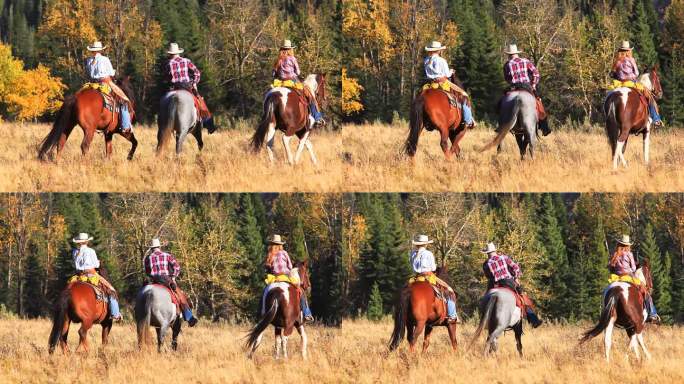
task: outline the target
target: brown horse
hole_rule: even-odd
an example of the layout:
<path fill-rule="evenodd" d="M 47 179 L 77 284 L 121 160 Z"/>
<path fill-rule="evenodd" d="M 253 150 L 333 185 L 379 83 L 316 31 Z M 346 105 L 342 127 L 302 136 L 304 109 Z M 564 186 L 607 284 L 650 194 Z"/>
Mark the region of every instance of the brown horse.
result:
<path fill-rule="evenodd" d="M 404 152 L 412 158 L 416 155 L 418 139 L 424 127 L 427 131 L 439 130 L 441 138 L 440 145 L 447 160 L 451 159 L 453 155 L 459 156 L 460 152 L 459 143 L 465 134 L 466 130 L 466 126 L 462 123 L 462 112 L 460 108 L 451 105 L 449 98 L 445 92 L 439 89 L 435 89 L 429 88 L 418 95 L 414 100 L 411 107 L 410 116 L 410 128 L 409 135 L 404 146 Z M 459 84 L 459 80 L 452 76 L 452 83 Z M 456 99 L 460 104 L 464 101 L 461 96 Z M 470 107 L 470 100 L 465 100 L 466 101 Z M 449 150 L 449 141 L 451 141 L 451 147 Z"/>
<path fill-rule="evenodd" d="M 429 345 L 431 332 L 435 326 L 447 326 L 452 349 L 457 350 L 456 323 L 447 322 L 447 310 L 446 303 L 435 295 L 434 289 L 428 281 L 417 281 L 403 288 L 400 294 L 399 302 L 395 310 L 393 332 L 389 344 L 390 351 L 395 350 L 403 339 L 406 331 L 410 351 L 414 352 L 419 335 L 424 332 L 422 351 L 426 352 Z M 440 267 L 437 271 L 439 278 L 446 276 L 446 267 Z"/>
<path fill-rule="evenodd" d="M 274 162 L 273 147 L 276 130 L 281 130 L 284 134 L 282 140 L 286 151 L 288 162 L 292 165 L 297 163 L 305 146 L 309 152 L 314 165 L 318 163 L 309 136 L 314 124 L 313 117 L 309 115 L 309 109 L 307 100 L 302 94 L 285 87 L 277 87 L 269 91 L 264 102 L 264 112 L 261 120 L 251 140 L 251 145 L 254 152 L 259 152 L 265 141 L 270 161 Z M 303 82 L 312 92 L 322 111 L 326 102 L 325 84 L 326 74 L 310 74 Z M 289 144 L 293 135 L 297 135 L 299 143 L 296 153 L 293 159 Z"/>
<path fill-rule="evenodd" d="M 625 282 L 616 282 L 611 284 L 605 292 L 603 300 L 603 308 L 598 324 L 593 328 L 585 332 L 580 342 L 582 344 L 604 332 L 605 358 L 610 362 L 610 350 L 612 342 L 612 333 L 614 326 L 625 329 L 630 340 L 629 347 L 640 360 L 639 345 L 648 359 L 652 357 L 646 348 L 643 337 L 644 326 L 647 315 L 644 305 L 644 294 L 641 289 L 651 292 L 653 286 L 648 262 L 644 261 L 635 274 L 646 286 L 641 287 Z"/>
<path fill-rule="evenodd" d="M 92 325 L 99 323 L 102 327 L 102 345 L 106 345 L 108 341 L 108 336 L 112 326 L 112 320 L 110 315 L 106 296 L 99 300 L 93 286 L 84 282 L 77 281 L 68 285 L 60 295 L 54 311 L 53 324 L 49 339 L 49 353 L 52 354 L 58 342 L 64 354 L 69 352 L 67 341 L 70 323 L 82 323 L 79 333 L 79 344 L 76 351 L 82 348 L 87 353 L 89 348 L 87 338 L 87 334 Z"/>
<path fill-rule="evenodd" d="M 647 103 L 643 102 L 641 97 L 637 91 L 626 87 L 622 87 L 614 90 L 606 99 L 604 105 L 604 111 L 606 115 L 606 131 L 611 149 L 613 161 L 613 168 L 617 169 L 619 160 L 626 168 L 627 164 L 624 154 L 630 133 L 636 135 L 641 134 L 643 138 L 644 163 L 648 165 L 649 159 L 650 133 L 652 122 L 649 113 Z M 663 92 L 657 71 L 655 67 L 640 76 L 638 82 L 658 100 L 662 97 Z"/>
<path fill-rule="evenodd" d="M 74 127 L 78 124 L 84 132 L 84 136 L 81 146 L 82 154 L 86 156 L 96 131 L 104 132 L 106 157 L 110 159 L 112 152 L 112 142 L 114 134 L 119 134 L 132 143 L 127 159 L 132 159 L 138 144 L 133 131 L 123 133 L 118 129 L 119 119 L 119 113 L 113 113 L 105 107 L 105 98 L 98 90 L 88 88 L 79 91 L 75 94 L 66 98 L 59 112 L 51 130 L 41 144 L 38 155 L 41 161 L 56 148 L 57 152 L 56 157 L 58 158 L 66 142 Z M 131 121 L 135 122 L 135 114 L 134 110 L 135 104 L 133 90 L 128 76 L 116 82 L 131 101 L 129 111 L 131 115 Z"/>
<path fill-rule="evenodd" d="M 261 342 L 262 336 L 269 324 L 275 326 L 275 358 L 283 357 L 287 359 L 287 340 L 295 328 L 301 336 L 302 344 L 302 357 L 307 359 L 307 336 L 304 329 L 300 306 L 299 288 L 287 282 L 278 282 L 272 284 L 262 303 L 262 316 L 258 323 L 248 332 L 246 346 L 250 359 Z M 307 262 L 297 262 L 290 275 L 291 277 L 295 276 L 299 278 L 302 294 L 306 294 L 310 287 Z"/>

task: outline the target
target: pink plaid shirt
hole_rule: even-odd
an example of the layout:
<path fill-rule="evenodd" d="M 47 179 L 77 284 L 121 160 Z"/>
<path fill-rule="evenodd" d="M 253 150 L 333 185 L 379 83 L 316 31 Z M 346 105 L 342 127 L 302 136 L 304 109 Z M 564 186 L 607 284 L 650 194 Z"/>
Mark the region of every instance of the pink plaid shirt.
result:
<path fill-rule="evenodd" d="M 167 69 L 171 79 L 171 84 L 182 83 L 190 83 L 197 85 L 200 80 L 200 71 L 196 67 L 189 59 L 178 56 L 169 60 Z M 193 77 L 191 80 L 189 72 L 192 72 Z"/>
<path fill-rule="evenodd" d="M 623 81 L 632 80 L 632 81 L 636 80 L 639 74 L 638 67 L 634 58 L 630 57 L 625 57 L 618 63 L 617 68 L 613 75 L 617 80 Z"/>
<path fill-rule="evenodd" d="M 289 275 L 291 269 L 293 268 L 291 260 L 288 253 L 283 250 L 276 252 L 274 257 L 270 266 L 272 273 L 276 275 Z"/>
<path fill-rule="evenodd" d="M 619 275 L 633 275 L 636 271 L 636 265 L 634 257 L 632 253 L 628 251 L 624 251 L 619 256 L 615 266 L 609 266 L 610 272 Z"/>
<path fill-rule="evenodd" d="M 521 272 L 520 268 L 509 256 L 501 254 L 494 254 L 487 260 L 487 265 L 494 278 L 494 281 L 497 282 L 504 279 L 512 279 L 521 276 Z M 509 270 L 509 266 L 512 271 L 514 275 L 511 275 L 511 271 Z"/>
<path fill-rule="evenodd" d="M 170 276 L 174 278 L 178 276 L 180 272 L 180 267 L 174 256 L 172 254 L 161 251 L 162 250 L 158 248 L 144 258 L 145 273 L 149 276 Z"/>
<path fill-rule="evenodd" d="M 297 59 L 293 56 L 287 56 L 280 64 L 276 70 L 276 77 L 281 80 L 293 80 L 297 79 L 300 73 L 300 70 Z"/>
<path fill-rule="evenodd" d="M 530 83 L 535 90 L 540 78 L 540 75 L 537 69 L 531 61 L 527 59 L 519 57 L 517 57 L 508 61 L 504 66 L 504 76 L 507 82 L 511 84 L 520 83 Z"/>

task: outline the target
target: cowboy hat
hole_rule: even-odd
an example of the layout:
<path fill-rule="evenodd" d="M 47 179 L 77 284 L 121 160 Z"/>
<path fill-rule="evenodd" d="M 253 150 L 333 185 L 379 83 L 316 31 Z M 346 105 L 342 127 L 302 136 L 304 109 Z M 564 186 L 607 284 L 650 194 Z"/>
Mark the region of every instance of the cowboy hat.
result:
<path fill-rule="evenodd" d="M 622 235 L 621 239 L 619 239 L 616 241 L 620 244 L 630 246 L 632 245 L 632 243 L 629 235 Z"/>
<path fill-rule="evenodd" d="M 619 51 L 629 51 L 633 50 L 633 46 L 632 48 L 629 41 L 622 41 L 620 48 L 619 46 Z"/>
<path fill-rule="evenodd" d="M 445 50 L 447 46 L 443 46 L 440 41 L 431 41 L 429 45 L 424 48 L 426 52 L 431 52 Z"/>
<path fill-rule="evenodd" d="M 281 235 L 275 234 L 274 234 L 270 236 L 269 237 L 267 240 L 269 244 L 275 244 L 282 245 L 286 243 L 282 240 Z"/>
<path fill-rule="evenodd" d="M 173 55 L 176 54 L 180 54 L 184 52 L 184 49 L 181 49 L 177 43 L 170 43 L 169 48 L 167 52 L 167 54 Z"/>
<path fill-rule="evenodd" d="M 489 242 L 486 247 L 487 248 L 482 249 L 481 252 L 487 254 L 498 251 L 494 243 L 493 242 Z"/>
<path fill-rule="evenodd" d="M 295 46 L 293 46 L 291 40 L 287 39 L 285 40 L 284 40 L 283 44 L 280 48 L 281 50 L 288 49 L 293 49 L 297 47 Z"/>
<path fill-rule="evenodd" d="M 77 244 L 84 243 L 93 240 L 93 237 L 88 235 L 88 233 L 80 233 L 76 236 L 78 237 L 73 238 L 72 241 L 73 242 Z"/>
<path fill-rule="evenodd" d="M 509 55 L 521 53 L 523 52 L 517 48 L 517 44 L 509 44 L 507 48 L 507 49 L 504 50 L 505 53 Z"/>
<path fill-rule="evenodd" d="M 153 238 L 151 244 L 147 247 L 150 248 L 158 248 L 162 247 L 162 245 L 159 239 L 157 238 Z"/>
<path fill-rule="evenodd" d="M 92 45 L 88 45 L 87 48 L 88 51 L 94 52 L 101 51 L 107 48 L 106 46 L 103 46 L 102 42 L 98 41 L 95 41 Z"/>
<path fill-rule="evenodd" d="M 412 242 L 413 245 L 425 245 L 433 243 L 433 240 L 429 240 L 428 236 L 426 235 L 421 235 L 423 234 L 419 235 L 416 235 Z"/>

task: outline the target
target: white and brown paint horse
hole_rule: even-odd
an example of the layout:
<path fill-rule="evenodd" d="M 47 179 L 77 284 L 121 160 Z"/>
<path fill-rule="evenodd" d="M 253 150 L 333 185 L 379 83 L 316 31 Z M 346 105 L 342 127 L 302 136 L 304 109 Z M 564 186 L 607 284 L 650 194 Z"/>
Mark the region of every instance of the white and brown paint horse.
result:
<path fill-rule="evenodd" d="M 630 340 L 629 347 L 634 353 L 638 360 L 640 357 L 639 346 L 649 360 L 651 356 L 646 347 L 643 336 L 644 325 L 647 318 L 647 312 L 644 306 L 644 297 L 640 290 L 644 288 L 648 291 L 652 290 L 653 284 L 648 264 L 645 260 L 636 272 L 636 277 L 646 285 L 642 288 L 627 282 L 615 282 L 610 284 L 603 297 L 603 307 L 598 324 L 593 328 L 585 332 L 579 344 L 582 344 L 604 332 L 605 359 L 610 362 L 610 351 L 612 343 L 612 333 L 615 326 L 625 329 Z"/>
<path fill-rule="evenodd" d="M 308 339 L 304 328 L 300 305 L 300 299 L 299 288 L 303 296 L 310 289 L 307 261 L 297 263 L 291 272 L 290 277 L 296 277 L 300 282 L 300 288 L 288 282 L 278 282 L 271 284 L 265 298 L 262 302 L 261 318 L 255 326 L 251 329 L 246 337 L 246 347 L 248 351 L 248 357 L 251 358 L 261 342 L 264 333 L 270 324 L 275 328 L 275 348 L 274 355 L 276 359 L 280 357 L 287 358 L 287 340 L 295 328 L 300 335 L 302 344 L 301 348 L 302 358 L 307 359 L 307 345 Z"/>
<path fill-rule="evenodd" d="M 641 97 L 636 90 L 626 87 L 621 87 L 613 90 L 607 97 L 604 104 L 604 111 L 606 115 L 606 131 L 612 152 L 613 168 L 617 169 L 619 161 L 625 168 L 627 164 L 624 154 L 630 133 L 636 135 L 641 134 L 643 138 L 643 151 L 645 164 L 649 164 L 650 137 L 651 127 L 653 123 L 648 110 L 648 105 L 641 101 Z M 655 67 L 640 76 L 637 82 L 641 85 L 657 99 L 662 97 L 663 92 L 657 72 Z"/>
<path fill-rule="evenodd" d="M 265 98 L 262 118 L 251 140 L 251 147 L 257 153 L 266 141 L 266 144 L 270 161 L 274 161 L 273 147 L 276 130 L 281 130 L 284 134 L 282 138 L 288 161 L 292 165 L 297 163 L 305 146 L 309 152 L 313 163 L 318 164 L 309 135 L 315 123 L 309 112 L 308 102 L 301 92 L 297 92 L 285 87 L 277 87 L 270 90 Z M 326 74 L 309 74 L 303 82 L 309 89 L 316 99 L 322 110 L 326 100 L 325 84 Z M 293 158 L 289 143 L 295 134 L 299 139 L 299 145 Z"/>

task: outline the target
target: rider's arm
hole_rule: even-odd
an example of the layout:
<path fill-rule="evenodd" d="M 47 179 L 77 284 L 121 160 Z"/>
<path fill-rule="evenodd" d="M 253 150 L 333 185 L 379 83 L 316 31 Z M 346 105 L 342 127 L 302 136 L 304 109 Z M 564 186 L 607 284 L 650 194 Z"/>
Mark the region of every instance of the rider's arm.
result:
<path fill-rule="evenodd" d="M 437 73 L 438 71 L 440 77 L 444 77 L 448 78 L 451 76 L 451 72 L 448 65 L 447 61 L 443 58 L 439 57 L 440 60 L 437 60 Z"/>
<path fill-rule="evenodd" d="M 289 255 L 286 251 L 282 250 L 284 251 L 282 251 L 285 256 L 287 262 L 287 266 L 288 270 L 291 270 L 293 267 L 291 259 Z"/>
<path fill-rule="evenodd" d="M 110 77 L 114 77 L 115 75 L 115 71 L 108 57 L 104 56 L 100 56 L 98 61 L 99 71 L 100 75 L 108 76 Z"/>
<path fill-rule="evenodd" d="M 168 260 L 169 266 L 171 270 L 171 274 L 174 278 L 178 277 L 178 276 L 180 272 L 180 266 L 177 261 L 175 257 L 171 254 L 169 254 Z"/>
<path fill-rule="evenodd" d="M 193 78 L 193 85 L 197 86 L 200 80 L 201 74 L 197 67 L 192 63 L 193 62 L 189 60 L 187 62 L 188 68 L 191 72 L 192 70 Z"/>
<path fill-rule="evenodd" d="M 292 61 L 292 65 L 295 73 L 299 78 L 300 74 L 300 68 L 298 62 L 298 61 L 295 56 L 290 56 L 290 57 Z"/>
<path fill-rule="evenodd" d="M 530 61 L 528 63 L 528 71 L 531 78 L 531 81 L 533 89 L 536 89 L 540 79 L 540 74 L 538 70 L 534 64 Z"/>
<path fill-rule="evenodd" d="M 514 262 L 511 258 L 507 256 L 506 258 L 506 262 L 508 266 L 512 269 L 514 277 L 519 278 L 522 274 L 522 272 L 518 264 Z"/>
<path fill-rule="evenodd" d="M 150 257 L 150 255 L 148 255 L 143 259 L 144 271 L 147 276 L 148 276 L 151 274 Z"/>
<path fill-rule="evenodd" d="M 630 62 L 633 68 L 634 76 L 637 77 L 639 76 L 639 71 L 638 66 L 634 58 L 630 58 Z"/>
<path fill-rule="evenodd" d="M 509 66 L 510 61 L 508 61 L 504 64 L 503 68 L 504 76 L 505 80 L 509 83 L 511 83 L 512 79 L 512 74 L 510 68 L 510 64 Z"/>

